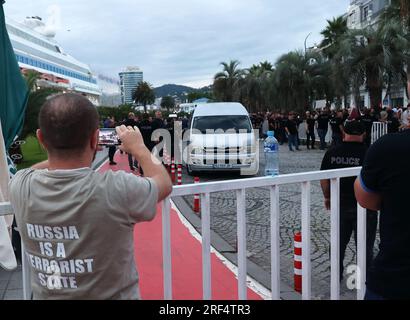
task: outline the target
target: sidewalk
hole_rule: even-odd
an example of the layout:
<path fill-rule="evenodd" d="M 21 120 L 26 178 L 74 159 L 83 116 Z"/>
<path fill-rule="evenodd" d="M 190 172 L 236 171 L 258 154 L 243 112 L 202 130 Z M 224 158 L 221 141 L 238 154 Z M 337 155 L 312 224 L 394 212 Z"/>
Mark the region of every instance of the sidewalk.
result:
<path fill-rule="evenodd" d="M 193 300 L 202 300 L 202 254 L 200 242 L 194 238 L 183 224 L 176 212 L 172 209 L 171 218 L 171 234 L 173 285 L 173 300 L 180 300 L 186 299 Z M 134 229 L 135 241 L 135 256 L 140 278 L 140 286 L 142 299 L 149 300 L 163 299 L 162 239 L 162 227 L 160 209 L 158 205 L 158 215 L 152 222 L 138 224 Z M 211 258 L 212 272 L 212 298 L 219 300 L 237 300 L 237 281 L 235 276 L 222 262 L 216 255 L 212 254 Z M 13 272 L 0 271 L 0 299 L 22 299 L 21 268 Z M 117 152 L 115 159 L 117 166 L 109 166 L 107 162 L 101 166 L 100 171 L 113 170 L 124 170 L 129 172 L 127 155 Z M 259 300 L 262 298 L 250 289 L 248 289 L 248 300 Z"/>

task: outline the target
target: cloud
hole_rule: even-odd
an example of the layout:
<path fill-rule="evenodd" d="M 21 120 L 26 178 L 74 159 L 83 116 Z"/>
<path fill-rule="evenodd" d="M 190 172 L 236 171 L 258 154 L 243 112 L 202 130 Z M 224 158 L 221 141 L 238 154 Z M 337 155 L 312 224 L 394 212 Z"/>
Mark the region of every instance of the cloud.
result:
<path fill-rule="evenodd" d="M 6 15 L 16 20 L 21 20 L 28 15 L 46 16 L 50 6 L 57 5 L 61 10 L 61 27 L 56 39 L 69 54 L 88 64 L 95 70 L 114 76 L 126 66 L 135 65 L 143 69 L 145 79 L 157 86 L 166 83 L 203 84 L 211 82 L 213 75 L 220 69 L 219 62 L 237 58 L 242 62 L 241 66 L 246 67 L 264 60 L 274 62 L 282 54 L 290 50 L 303 48 L 305 37 L 311 32 L 308 42 L 309 46 L 320 41 L 319 33 L 326 24 L 326 20 L 344 13 L 350 1 L 332 0 L 179 0 L 87 0 L 39 0 L 35 1 L 19 0 L 7 0 L 5 6 Z"/>

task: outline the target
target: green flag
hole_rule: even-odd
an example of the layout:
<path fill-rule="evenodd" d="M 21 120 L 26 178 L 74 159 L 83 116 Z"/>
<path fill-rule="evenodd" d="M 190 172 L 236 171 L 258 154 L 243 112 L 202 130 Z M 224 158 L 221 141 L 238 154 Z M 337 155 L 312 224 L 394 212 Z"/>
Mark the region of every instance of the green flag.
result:
<path fill-rule="evenodd" d="M 6 150 L 8 150 L 16 136 L 20 133 L 23 125 L 25 110 L 28 98 L 29 92 L 27 85 L 20 71 L 6 28 L 3 6 L 4 1 L 0 0 L 0 119 Z"/>

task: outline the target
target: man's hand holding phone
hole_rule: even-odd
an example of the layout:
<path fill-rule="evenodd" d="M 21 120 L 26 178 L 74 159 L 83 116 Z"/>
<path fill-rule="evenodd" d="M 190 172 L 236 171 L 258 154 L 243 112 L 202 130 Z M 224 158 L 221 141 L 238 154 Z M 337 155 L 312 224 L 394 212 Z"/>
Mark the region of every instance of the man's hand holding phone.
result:
<path fill-rule="evenodd" d="M 123 125 L 116 127 L 116 131 L 119 139 L 121 140 L 122 144 L 119 148 L 123 151 L 130 154 L 137 156 L 144 152 L 149 150 L 145 146 L 140 130 L 136 127 L 133 128 L 129 126 L 127 127 Z"/>
<path fill-rule="evenodd" d="M 115 128 L 119 139 L 122 141 L 122 145 L 120 146 L 120 150 L 133 155 L 140 164 L 144 172 L 144 177 L 152 178 L 155 182 L 158 188 L 158 201 L 162 201 L 166 197 L 172 192 L 172 184 L 169 175 L 160 161 L 153 156 L 145 145 L 140 130 L 136 127 L 132 128 L 123 125 Z"/>

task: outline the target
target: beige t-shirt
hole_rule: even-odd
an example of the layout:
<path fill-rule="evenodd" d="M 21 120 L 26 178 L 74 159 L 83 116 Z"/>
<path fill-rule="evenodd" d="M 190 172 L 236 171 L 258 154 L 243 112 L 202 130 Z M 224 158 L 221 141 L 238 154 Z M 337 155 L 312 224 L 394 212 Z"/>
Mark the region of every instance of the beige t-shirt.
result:
<path fill-rule="evenodd" d="M 158 189 L 153 179 L 136 177 L 123 171 L 99 173 L 87 168 L 82 169 L 49 171 L 28 169 L 19 171 L 10 183 L 10 198 L 23 242 L 26 248 L 28 262 L 32 270 L 33 299 L 139 299 L 138 276 L 134 260 L 134 250 L 133 229 L 136 222 L 151 220 L 155 217 Z"/>

